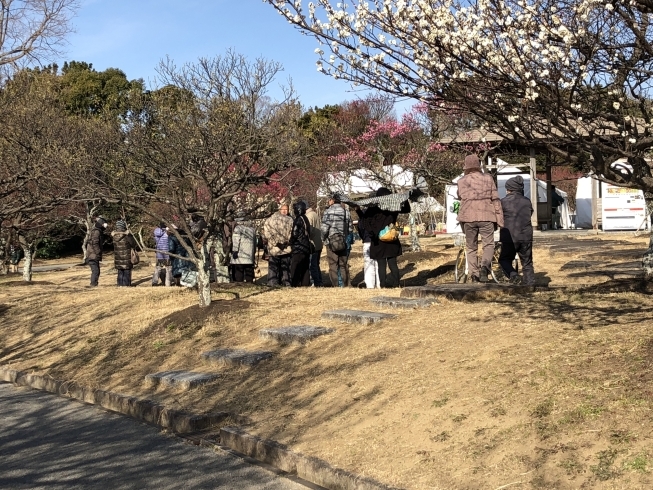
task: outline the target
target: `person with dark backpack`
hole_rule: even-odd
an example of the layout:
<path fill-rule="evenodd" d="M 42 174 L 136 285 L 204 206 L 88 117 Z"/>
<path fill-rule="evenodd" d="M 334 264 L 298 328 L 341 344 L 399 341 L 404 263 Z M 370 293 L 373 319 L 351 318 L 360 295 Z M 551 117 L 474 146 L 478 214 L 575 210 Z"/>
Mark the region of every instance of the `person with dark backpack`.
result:
<path fill-rule="evenodd" d="M 310 258 L 314 248 L 310 240 L 310 224 L 306 215 L 306 204 L 302 201 L 298 201 L 293 206 L 294 219 L 290 243 L 292 250 L 292 256 L 290 269 L 291 287 L 306 287 L 310 286 L 310 276 L 309 272 Z"/>
<path fill-rule="evenodd" d="M 350 285 L 347 263 L 348 262 L 346 236 L 353 231 L 353 225 L 349 211 L 342 206 L 339 195 L 335 193 L 329 201 L 329 207 L 324 213 L 321 226 L 322 240 L 326 243 L 327 251 L 327 259 L 329 266 L 329 276 L 333 288 L 338 286 L 338 271 L 340 269 L 343 285 Z"/>

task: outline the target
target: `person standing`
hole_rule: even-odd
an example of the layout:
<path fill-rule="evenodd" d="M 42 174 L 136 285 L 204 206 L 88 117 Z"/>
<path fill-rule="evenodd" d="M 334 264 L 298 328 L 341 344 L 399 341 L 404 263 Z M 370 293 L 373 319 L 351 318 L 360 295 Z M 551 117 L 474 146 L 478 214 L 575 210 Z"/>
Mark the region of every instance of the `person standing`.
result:
<path fill-rule="evenodd" d="M 372 209 L 370 214 L 367 220 L 371 235 L 370 258 L 377 262 L 379 282 L 378 283 L 380 288 L 385 288 L 389 287 L 387 279 L 387 271 L 389 268 L 392 287 L 400 287 L 400 276 L 397 261 L 397 257 L 402 256 L 402 248 L 398 234 L 394 239 L 388 240 L 389 239 L 382 240 L 381 235 L 383 230 L 396 225 L 399 213 L 410 213 L 410 205 L 408 201 L 401 203 L 401 209 L 397 212 L 387 211 L 377 207 Z M 376 196 L 380 197 L 392 194 L 390 190 L 384 187 L 377 189 Z"/>
<path fill-rule="evenodd" d="M 99 282 L 100 270 L 99 264 L 102 260 L 102 251 L 104 243 L 104 231 L 108 225 L 107 221 L 101 217 L 97 217 L 93 228 L 91 231 L 89 241 L 87 247 L 87 262 L 91 269 L 91 274 L 90 287 L 97 287 Z"/>
<path fill-rule="evenodd" d="M 517 176 L 508 180 L 505 185 L 507 195 L 501 200 L 501 204 L 504 218 L 504 226 L 500 231 L 501 251 L 499 259 L 500 265 L 512 284 L 519 284 L 519 277 L 513 266 L 515 255 L 519 255 L 523 273 L 522 285 L 534 285 L 534 271 L 532 254 L 533 230 L 531 219 L 533 212 L 531 201 L 524 196 L 524 182 L 522 176 Z"/>
<path fill-rule="evenodd" d="M 552 228 L 557 229 L 562 228 L 561 223 L 561 217 L 560 206 L 564 205 L 564 198 L 558 193 L 555 185 L 552 185 L 552 201 L 551 205 L 552 213 Z"/>
<path fill-rule="evenodd" d="M 292 287 L 306 287 L 310 286 L 310 276 L 309 272 L 311 249 L 311 244 L 309 232 L 310 225 L 308 219 L 305 215 L 306 211 L 306 204 L 302 201 L 298 201 L 293 206 L 293 213 L 295 217 L 293 225 L 290 243 L 292 250 L 292 255 L 290 273 Z"/>
<path fill-rule="evenodd" d="M 188 256 L 188 252 L 184 246 L 174 234 L 170 234 L 168 238 L 168 251 L 176 256 L 171 256 L 171 262 L 172 282 L 177 286 L 181 286 L 181 277 L 184 272 L 191 269 L 192 263 L 184 258 Z M 178 229 L 178 233 L 188 246 L 193 247 L 185 231 L 181 229 Z"/>
<path fill-rule="evenodd" d="M 494 231 L 499 227 L 503 227 L 504 223 L 503 213 L 496 185 L 491 175 L 483 173 L 477 155 L 472 154 L 465 157 L 464 164 L 464 175 L 458 182 L 458 197 L 460 204 L 458 219 L 465 235 L 466 243 L 467 260 L 472 282 L 488 282 L 494 250 Z M 480 271 L 478 266 L 477 251 L 479 234 L 482 242 L 483 250 Z"/>
<path fill-rule="evenodd" d="M 15 242 L 11 242 L 9 252 L 10 266 L 9 273 L 18 273 L 18 265 L 20 261 L 24 256 L 24 252 L 21 246 Z"/>
<path fill-rule="evenodd" d="M 315 287 L 323 287 L 323 281 L 320 266 L 320 260 L 323 248 L 323 245 L 320 228 L 320 222 L 318 214 L 311 206 L 306 211 L 306 217 L 309 223 L 309 232 L 310 240 L 313 245 L 314 251 L 310 256 L 310 262 L 309 269 L 312 282 Z"/>
<path fill-rule="evenodd" d="M 381 284 L 379 279 L 378 266 L 378 262 L 370 257 L 370 253 L 373 235 L 371 218 L 381 210 L 376 205 L 372 205 L 363 210 L 357 207 L 357 213 L 359 217 L 358 226 L 359 235 L 363 243 L 362 251 L 363 249 L 364 268 L 363 270 L 365 287 L 369 289 L 381 288 Z"/>
<path fill-rule="evenodd" d="M 127 287 L 131 286 L 131 278 L 133 266 L 132 259 L 132 253 L 137 253 L 136 250 L 137 245 L 135 239 L 127 229 L 126 223 L 122 219 L 115 222 L 115 229 L 111 234 L 113 240 L 114 250 L 114 265 L 117 271 L 117 286 L 123 286 Z"/>
<path fill-rule="evenodd" d="M 292 256 L 291 257 L 292 250 L 290 242 L 293 226 L 293 219 L 288 215 L 290 207 L 286 204 L 281 204 L 279 211 L 266 220 L 263 231 L 264 238 L 267 240 L 269 257 L 268 264 L 268 286 L 291 286 L 290 271 Z"/>
<path fill-rule="evenodd" d="M 245 220 L 244 216 L 238 216 L 235 220 L 235 224 L 233 228 L 232 239 L 231 263 L 233 282 L 241 282 L 254 283 L 254 267 L 256 255 L 256 230 L 252 223 Z"/>
<path fill-rule="evenodd" d="M 160 280 L 166 286 L 171 286 L 172 274 L 169 256 L 162 251 L 168 251 L 168 239 L 167 228 L 163 222 L 153 231 L 155 241 L 156 257 L 156 264 L 154 273 L 152 279 L 152 286 L 157 286 Z"/>
<path fill-rule="evenodd" d="M 333 288 L 338 286 L 338 270 L 340 270 L 343 285 L 348 286 L 350 283 L 347 264 L 348 256 L 347 258 L 346 239 L 347 235 L 353 231 L 352 222 L 349 211 L 341 205 L 340 197 L 336 194 L 329 199 L 329 207 L 325 212 L 322 220 L 321 229 L 322 240 L 327 244 L 327 258 L 329 266 L 329 277 Z"/>

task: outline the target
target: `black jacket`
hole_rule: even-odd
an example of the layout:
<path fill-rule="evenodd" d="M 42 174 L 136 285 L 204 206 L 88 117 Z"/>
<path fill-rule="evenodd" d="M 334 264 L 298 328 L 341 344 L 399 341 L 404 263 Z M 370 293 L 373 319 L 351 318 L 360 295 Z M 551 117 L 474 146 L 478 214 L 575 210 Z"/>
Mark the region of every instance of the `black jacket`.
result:
<path fill-rule="evenodd" d="M 292 254 L 303 254 L 308 255 L 310 254 L 310 250 L 308 218 L 302 214 L 294 219 L 290 243 L 292 251 Z"/>
<path fill-rule="evenodd" d="M 389 242 L 379 240 L 379 232 L 389 225 L 394 225 L 397 221 L 399 213 L 410 213 L 410 203 L 406 200 L 402 205 L 400 212 L 391 212 L 375 208 L 370 215 L 365 217 L 364 229 L 371 233 L 370 259 L 376 260 L 402 256 L 402 247 L 399 239 Z M 368 208 L 366 215 L 373 209 Z"/>
<path fill-rule="evenodd" d="M 91 231 L 89 241 L 87 245 L 87 260 L 102 261 L 102 251 L 104 240 L 104 229 L 102 225 L 97 221 Z"/>
<path fill-rule="evenodd" d="M 522 194 L 514 192 L 501 199 L 501 201 L 504 217 L 504 226 L 500 232 L 500 240 L 503 242 L 530 242 L 533 238 L 533 228 L 531 222 L 531 216 L 533 212 L 531 201 Z"/>
<path fill-rule="evenodd" d="M 112 234 L 114 246 L 114 265 L 117 270 L 128 270 L 133 268 L 133 264 L 131 262 L 131 250 L 136 248 L 137 244 L 133 236 L 128 232 L 120 232 L 114 231 Z"/>

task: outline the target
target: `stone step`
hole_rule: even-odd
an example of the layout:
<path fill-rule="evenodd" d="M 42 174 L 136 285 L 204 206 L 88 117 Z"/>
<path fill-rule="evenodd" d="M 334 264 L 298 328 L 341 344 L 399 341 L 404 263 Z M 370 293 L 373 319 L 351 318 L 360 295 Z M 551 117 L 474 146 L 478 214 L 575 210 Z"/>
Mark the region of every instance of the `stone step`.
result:
<path fill-rule="evenodd" d="M 510 295 L 519 295 L 531 293 L 537 290 L 545 290 L 548 288 L 542 287 L 501 284 L 497 283 L 448 283 L 437 285 L 413 287 L 407 287 L 402 289 L 400 296 L 404 298 L 429 298 L 442 296 L 449 299 L 460 300 L 491 299 L 499 296 Z"/>
<path fill-rule="evenodd" d="M 369 301 L 374 304 L 381 307 L 398 308 L 412 309 L 417 308 L 422 308 L 431 306 L 432 304 L 439 303 L 437 299 L 433 298 L 418 298 L 414 299 L 410 298 L 394 297 L 381 296 L 372 298 Z"/>
<path fill-rule="evenodd" d="M 205 352 L 200 355 L 202 359 L 218 364 L 235 366 L 236 365 L 252 367 L 264 360 L 271 358 L 273 356 L 273 352 L 265 351 L 248 351 L 240 349 L 220 349 L 217 350 Z"/>
<path fill-rule="evenodd" d="M 379 322 L 385 319 L 391 319 L 396 317 L 396 315 L 369 311 L 342 309 L 330 310 L 322 313 L 322 318 L 337 320 L 348 323 L 354 323 L 367 324 Z"/>
<path fill-rule="evenodd" d="M 335 328 L 329 328 L 317 326 L 299 325 L 272 329 L 263 329 L 259 331 L 259 335 L 263 338 L 275 340 L 282 344 L 299 343 L 304 344 L 311 340 L 320 336 L 334 332 Z"/>
<path fill-rule="evenodd" d="M 186 390 L 211 382 L 219 378 L 219 374 L 188 371 L 180 370 L 174 371 L 166 371 L 145 375 L 145 381 L 148 385 L 153 386 L 162 385 L 179 387 Z"/>

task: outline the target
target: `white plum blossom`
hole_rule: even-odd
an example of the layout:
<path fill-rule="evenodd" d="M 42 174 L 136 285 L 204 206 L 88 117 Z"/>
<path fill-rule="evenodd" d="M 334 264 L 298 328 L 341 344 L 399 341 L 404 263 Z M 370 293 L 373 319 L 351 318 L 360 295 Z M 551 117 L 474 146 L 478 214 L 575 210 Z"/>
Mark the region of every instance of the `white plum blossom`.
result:
<path fill-rule="evenodd" d="M 318 70 L 335 78 L 402 97 L 410 97 L 440 108 L 456 108 L 486 122 L 493 131 L 505 137 L 514 137 L 517 132 L 523 142 L 554 131 L 558 153 L 572 162 L 577 156 L 573 152 L 588 154 L 604 151 L 606 160 L 617 156 L 639 156 L 628 152 L 645 151 L 644 141 L 653 141 L 653 116 L 638 108 L 648 106 L 653 98 L 653 78 L 649 75 L 653 60 L 653 21 L 644 2 L 617 3 L 611 0 L 470 0 L 463 2 L 456 0 L 319 0 L 264 0 L 304 33 L 314 36 L 322 45 L 314 51 L 325 62 L 316 65 Z M 586 136 L 600 131 L 616 135 L 625 130 L 624 138 L 601 138 L 598 147 Z M 638 147 L 630 148 L 628 138 L 639 141 Z"/>

